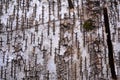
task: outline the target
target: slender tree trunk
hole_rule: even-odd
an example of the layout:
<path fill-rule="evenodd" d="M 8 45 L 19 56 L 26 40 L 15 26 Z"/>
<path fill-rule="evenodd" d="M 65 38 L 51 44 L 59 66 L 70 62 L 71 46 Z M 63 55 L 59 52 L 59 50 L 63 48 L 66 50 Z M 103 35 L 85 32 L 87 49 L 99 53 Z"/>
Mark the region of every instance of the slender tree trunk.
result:
<path fill-rule="evenodd" d="M 74 8 L 73 4 L 71 0 L 68 0 L 69 9 L 74 9 Z"/>
<path fill-rule="evenodd" d="M 108 51 L 109 67 L 110 65 L 111 74 L 113 79 L 117 80 L 115 69 L 114 63 L 113 52 L 113 48 L 111 40 L 111 36 L 110 32 L 109 21 L 107 10 L 106 6 L 104 9 L 103 7 L 104 14 L 104 18 L 105 30 L 107 35 L 107 39 Z"/>

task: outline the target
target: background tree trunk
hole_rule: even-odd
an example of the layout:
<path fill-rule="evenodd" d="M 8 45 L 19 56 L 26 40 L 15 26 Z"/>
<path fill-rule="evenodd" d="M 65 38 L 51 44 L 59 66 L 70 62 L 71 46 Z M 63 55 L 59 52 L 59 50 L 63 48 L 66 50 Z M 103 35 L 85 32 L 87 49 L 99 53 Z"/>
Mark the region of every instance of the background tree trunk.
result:
<path fill-rule="evenodd" d="M 74 6 L 71 0 L 68 0 L 69 9 L 74 9 Z"/>
<path fill-rule="evenodd" d="M 109 24 L 109 20 L 106 6 L 104 9 L 103 7 L 104 14 L 104 18 L 105 30 L 107 35 L 107 39 L 108 51 L 109 67 L 110 65 L 111 74 L 113 79 L 117 80 L 115 69 L 114 63 L 113 52 L 113 47 L 111 39 L 110 29 Z"/>

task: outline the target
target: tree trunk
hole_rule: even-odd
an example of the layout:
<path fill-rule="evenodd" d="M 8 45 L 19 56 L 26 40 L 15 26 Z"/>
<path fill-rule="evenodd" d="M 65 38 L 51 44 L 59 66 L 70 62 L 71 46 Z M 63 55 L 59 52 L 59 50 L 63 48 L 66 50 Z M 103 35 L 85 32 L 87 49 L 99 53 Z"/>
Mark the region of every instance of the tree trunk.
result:
<path fill-rule="evenodd" d="M 110 65 L 111 74 L 113 79 L 117 80 L 115 69 L 114 63 L 113 52 L 113 48 L 112 44 L 110 31 L 109 22 L 107 10 L 106 6 L 104 9 L 103 7 L 104 14 L 104 18 L 105 30 L 107 35 L 107 39 L 108 51 L 109 67 Z"/>
<path fill-rule="evenodd" d="M 74 8 L 73 4 L 71 0 L 68 0 L 69 9 L 74 9 Z"/>

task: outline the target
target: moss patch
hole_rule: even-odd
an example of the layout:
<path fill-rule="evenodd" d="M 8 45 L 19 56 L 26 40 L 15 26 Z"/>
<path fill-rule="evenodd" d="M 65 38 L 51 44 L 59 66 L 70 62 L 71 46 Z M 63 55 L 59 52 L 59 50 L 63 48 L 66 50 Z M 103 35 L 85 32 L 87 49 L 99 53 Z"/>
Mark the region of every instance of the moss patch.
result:
<path fill-rule="evenodd" d="M 83 25 L 83 27 L 86 31 L 90 31 L 94 29 L 95 27 L 93 24 L 93 23 L 92 19 L 89 19 L 85 21 Z"/>

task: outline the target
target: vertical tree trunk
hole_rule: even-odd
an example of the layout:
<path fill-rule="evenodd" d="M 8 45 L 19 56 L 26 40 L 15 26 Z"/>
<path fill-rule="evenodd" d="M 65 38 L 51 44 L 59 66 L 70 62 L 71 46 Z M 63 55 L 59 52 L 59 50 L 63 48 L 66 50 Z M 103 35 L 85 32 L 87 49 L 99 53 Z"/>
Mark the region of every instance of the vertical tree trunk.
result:
<path fill-rule="evenodd" d="M 108 51 L 109 67 L 110 65 L 111 74 L 113 79 L 117 80 L 115 69 L 113 55 L 113 48 L 111 40 L 111 36 L 110 32 L 109 21 L 108 17 L 107 8 L 105 8 L 107 7 L 103 8 L 104 14 L 104 18 L 105 30 L 107 35 L 107 39 Z"/>
<path fill-rule="evenodd" d="M 71 0 L 68 0 L 69 9 L 74 9 L 74 8 L 73 4 Z"/>

